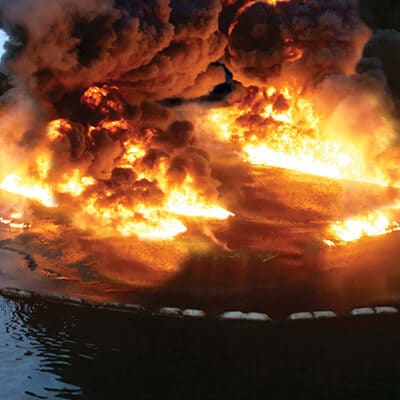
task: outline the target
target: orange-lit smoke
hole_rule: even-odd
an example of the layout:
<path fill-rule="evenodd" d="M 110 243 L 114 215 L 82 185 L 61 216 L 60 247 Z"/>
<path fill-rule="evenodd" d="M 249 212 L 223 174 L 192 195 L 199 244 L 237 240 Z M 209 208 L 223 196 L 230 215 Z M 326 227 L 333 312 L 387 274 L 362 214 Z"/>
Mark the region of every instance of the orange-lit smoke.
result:
<path fill-rule="evenodd" d="M 350 132 L 342 131 L 335 132 L 335 127 L 324 125 L 311 100 L 301 93 L 300 88 L 285 86 L 279 90 L 274 87 L 270 87 L 265 90 L 257 90 L 251 102 L 210 110 L 208 118 L 213 130 L 220 140 L 229 141 L 239 146 L 244 161 L 260 166 L 283 168 L 309 174 L 332 178 L 374 183 L 385 186 L 390 184 L 390 178 L 371 161 L 371 155 L 361 141 Z M 380 138 L 382 148 L 375 148 L 376 152 L 384 151 L 385 146 L 389 146 L 393 138 L 393 131 L 388 124 L 384 133 L 387 138 Z M 348 117 L 351 118 L 352 110 L 348 110 Z M 336 121 L 338 128 L 341 121 Z"/>
<path fill-rule="evenodd" d="M 385 187 L 398 187 L 400 183 L 397 176 L 385 169 L 390 160 L 381 161 L 381 155 L 395 143 L 395 130 L 389 119 L 380 118 L 384 114 L 376 98 L 365 95 L 364 101 L 361 95 L 351 108 L 345 107 L 346 101 L 339 102 L 335 112 L 329 114 L 329 118 L 319 113 L 310 95 L 295 86 L 283 86 L 279 88 L 272 86 L 263 90 L 252 87 L 242 101 L 216 109 L 210 109 L 207 115 L 209 130 L 215 132 L 218 139 L 230 143 L 237 148 L 242 159 L 254 167 L 269 168 L 274 167 L 340 180 L 346 185 L 352 181 L 373 184 Z M 354 242 L 364 237 L 381 236 L 399 230 L 399 220 L 397 215 L 398 203 L 397 198 L 392 206 L 345 218 L 328 226 L 325 242 L 328 246 L 342 245 Z M 355 135 L 353 129 L 366 131 Z M 360 109 L 362 118 L 357 120 Z M 367 118 L 365 112 L 370 114 Z"/>
<path fill-rule="evenodd" d="M 194 227 L 205 233 L 204 225 L 234 217 L 219 190 L 221 183 L 214 177 L 209 157 L 196 134 L 195 115 L 186 115 L 184 120 L 154 101 L 183 96 L 198 82 L 209 83 L 210 64 L 221 60 L 232 72 L 236 89 L 221 106 L 210 109 L 201 123 L 207 125 L 207 132 L 239 154 L 240 160 L 251 169 L 275 167 L 348 182 L 367 182 L 385 187 L 398 186 L 400 177 L 388 169 L 387 157 L 396 141 L 394 129 L 376 88 L 380 84 L 355 73 L 355 66 L 371 33 L 359 19 L 356 1 L 256 0 L 212 0 L 201 2 L 201 11 L 182 2 L 105 2 L 99 9 L 97 2 L 55 2 L 44 12 L 42 2 L 4 0 L 0 14 L 5 26 L 23 26 L 27 40 L 14 40 L 22 43 L 18 56 L 6 67 L 35 95 L 36 120 L 24 130 L 33 132 L 11 140 L 23 149 L 15 165 L 4 168 L 0 183 L 2 190 L 68 213 L 76 227 L 89 230 L 100 236 L 133 236 L 150 240 L 171 239 Z M 334 223 L 328 228 L 329 243 L 348 243 L 366 236 L 381 235 L 398 229 L 392 210 L 375 210 L 365 216 L 357 216 Z M 0 221 L 11 226 L 22 216 L 12 212 Z M 34 22 L 32 16 L 46 15 L 46 23 Z M 339 76 L 330 89 L 325 90 L 330 78 Z M 224 7 L 233 9 L 224 23 Z M 92 42 L 95 51 L 85 51 Z M 53 121 L 45 120 L 50 114 Z"/>
<path fill-rule="evenodd" d="M 267 4 L 272 6 L 276 6 L 279 3 L 284 3 L 289 1 L 291 0 L 247 0 L 239 9 L 237 12 L 235 17 L 230 26 L 228 32 L 230 36 L 238 24 L 239 19 L 246 11 L 248 9 L 254 5 L 258 3 L 262 3 Z M 233 5 L 238 1 L 234 0 L 227 0 L 226 5 L 229 6 Z"/>
<path fill-rule="evenodd" d="M 47 207 L 56 207 L 65 203 L 71 210 L 74 222 L 77 226 L 95 231 L 98 236 L 121 235 L 125 237 L 136 236 L 142 239 L 153 240 L 170 239 L 187 230 L 187 222 L 200 224 L 204 221 L 215 220 L 224 220 L 234 215 L 218 204 L 218 199 L 214 193 L 209 193 L 198 183 L 199 179 L 212 179 L 196 176 L 196 163 L 203 162 L 195 152 L 192 156 L 185 154 L 183 144 L 169 144 L 168 140 L 175 140 L 173 136 L 162 139 L 167 134 L 153 129 L 147 129 L 137 132 L 121 116 L 116 119 L 110 116 L 123 113 L 124 106 L 118 99 L 109 95 L 110 91 L 118 92 L 118 87 L 90 87 L 84 93 L 81 100 L 82 104 L 104 117 L 94 126 L 90 124 L 85 127 L 75 128 L 73 122 L 63 119 L 52 120 L 46 127 L 47 148 L 33 157 L 27 168 L 8 174 L 0 184 L 2 190 L 36 201 Z M 112 148 L 110 173 L 101 180 L 85 166 L 69 164 L 63 173 L 57 170 L 59 161 L 57 151 L 51 151 L 52 146 L 69 146 L 74 149 L 74 128 L 83 133 L 78 143 L 84 153 L 92 150 L 94 159 L 104 155 L 97 152 L 97 148 Z M 179 161 L 181 165 L 178 179 L 171 179 L 171 162 Z M 190 125 L 183 123 L 177 127 L 191 129 Z M 160 154 L 151 161 L 151 165 L 146 164 L 155 154 Z M 170 135 L 175 134 L 172 127 Z"/>

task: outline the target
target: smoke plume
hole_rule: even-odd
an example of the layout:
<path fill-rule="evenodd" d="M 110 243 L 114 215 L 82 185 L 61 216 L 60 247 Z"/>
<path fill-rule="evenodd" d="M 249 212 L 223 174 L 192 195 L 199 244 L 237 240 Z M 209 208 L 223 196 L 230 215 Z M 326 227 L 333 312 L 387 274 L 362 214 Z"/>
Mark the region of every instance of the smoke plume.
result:
<path fill-rule="evenodd" d="M 49 3 L 43 0 L 33 2 L 23 1 L 3 1 L 0 7 L 2 27 L 13 37 L 8 46 L 8 70 L 15 75 L 36 95 L 43 96 L 53 102 L 63 96 L 64 92 L 90 86 L 99 82 L 116 82 L 122 89 L 130 92 L 130 100 L 148 100 L 179 96 L 185 89 L 194 85 L 198 77 L 205 74 L 210 63 L 219 59 L 224 54 L 225 38 L 218 30 L 218 16 L 221 6 L 218 0 L 180 1 L 157 0 L 143 1 L 125 1 L 91 0 L 83 2 L 71 0 L 62 0 Z"/>
<path fill-rule="evenodd" d="M 358 12 L 357 1 L 353 0 L 338 1 L 334 0 L 324 1 L 320 0 L 294 0 L 287 2 L 279 2 L 274 6 L 262 1 L 258 2 L 253 1 L 245 2 L 237 12 L 228 26 L 229 40 L 226 52 L 226 61 L 235 78 L 246 85 L 264 85 L 268 79 L 278 76 L 287 69 L 296 70 L 314 82 L 318 82 L 328 75 L 341 73 L 348 74 L 354 71 L 355 66 L 361 55 L 362 47 L 368 39 L 369 31 L 359 18 Z"/>
<path fill-rule="evenodd" d="M 291 127 L 293 136 L 306 137 L 307 141 L 350 136 L 375 160 L 389 142 L 390 128 L 386 122 L 391 107 L 385 84 L 400 94 L 400 84 L 396 73 L 398 61 L 391 58 L 400 41 L 397 31 L 379 30 L 366 47 L 357 74 L 356 68 L 371 32 L 361 20 L 357 0 L 134 0 L 57 0 L 3 0 L 0 4 L 0 25 L 9 35 L 0 81 L 3 105 L 0 109 L 1 144 L 12 157 L 3 188 L 11 184 L 17 194 L 26 193 L 28 186 L 35 185 L 35 196 L 44 196 L 43 204 L 53 205 L 65 198 L 78 210 L 80 226 L 102 225 L 125 236 L 136 235 L 146 238 L 172 236 L 187 230 L 186 218 L 225 219 L 233 215 L 221 206 L 220 182 L 215 178 L 211 159 L 218 156 L 199 133 L 199 118 L 190 114 L 191 107 L 169 108 L 163 100 L 178 98 L 188 100 L 201 97 L 226 80 L 228 69 L 232 75 L 234 90 L 222 103 L 239 112 L 233 123 L 242 129 L 239 142 L 258 140 L 267 143 L 276 132 L 285 132 Z M 370 25 L 381 28 L 380 15 Z M 340 122 L 341 134 L 330 130 Z M 295 87 L 281 93 L 289 83 Z M 26 183 L 14 171 L 27 177 Z"/>

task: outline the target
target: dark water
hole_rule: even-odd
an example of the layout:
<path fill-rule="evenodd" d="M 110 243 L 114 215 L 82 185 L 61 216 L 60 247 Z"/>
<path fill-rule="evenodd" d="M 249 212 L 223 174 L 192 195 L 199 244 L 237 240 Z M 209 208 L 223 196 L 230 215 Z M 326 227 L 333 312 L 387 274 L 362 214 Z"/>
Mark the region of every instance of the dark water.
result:
<path fill-rule="evenodd" d="M 260 398 L 283 399 L 400 399 L 400 316 L 394 316 L 300 322 L 244 323 L 203 320 L 190 320 L 133 316 L 102 311 L 91 311 L 57 305 L 31 304 L 0 299 L 0 399 L 42 399 L 256 399 Z"/>

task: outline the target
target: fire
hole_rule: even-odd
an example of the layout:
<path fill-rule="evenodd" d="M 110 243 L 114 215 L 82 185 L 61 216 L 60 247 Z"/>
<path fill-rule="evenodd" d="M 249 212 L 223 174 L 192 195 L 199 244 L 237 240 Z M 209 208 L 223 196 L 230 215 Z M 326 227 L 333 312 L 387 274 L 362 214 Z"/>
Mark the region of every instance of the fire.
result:
<path fill-rule="evenodd" d="M 144 183 L 134 190 L 146 197 L 150 190 L 152 182 L 156 182 L 163 193 L 162 199 L 155 205 L 141 201 L 132 203 L 126 198 L 126 204 L 122 204 L 118 201 L 113 199 L 113 192 L 109 191 L 100 196 L 96 194 L 89 198 L 83 209 L 83 214 L 78 217 L 85 220 L 85 214 L 92 217 L 92 222 L 99 223 L 105 229 L 105 233 L 115 230 L 125 237 L 134 235 L 144 240 L 167 240 L 187 231 L 187 227 L 181 217 L 192 220 L 224 220 L 234 215 L 229 211 L 210 201 L 194 188 L 194 179 L 188 174 L 181 185 L 171 185 L 166 178 L 166 166 L 162 161 L 159 166 L 150 172 L 142 171 L 136 178 Z M 146 151 L 140 146 L 125 142 L 124 147 L 125 151 L 118 166 L 127 171 L 132 171 L 136 163 L 146 155 Z"/>
<path fill-rule="evenodd" d="M 22 196 L 28 199 L 34 200 L 47 207 L 56 207 L 57 203 L 51 186 L 46 182 L 51 166 L 51 162 L 47 155 L 42 155 L 38 156 L 32 169 L 30 174 L 22 174 L 14 173 L 7 175 L 0 184 L 0 189 L 1 189 L 7 192 Z"/>
<path fill-rule="evenodd" d="M 91 177 L 81 177 L 80 169 L 74 169 L 71 174 L 65 174 L 63 177 L 63 182 L 59 184 L 57 188 L 60 193 L 67 193 L 74 197 L 80 196 L 85 190 L 89 186 L 94 184 L 95 180 Z"/>
<path fill-rule="evenodd" d="M 217 205 L 207 204 L 202 200 L 197 192 L 192 189 L 190 185 L 194 180 L 188 175 L 185 181 L 181 186 L 170 191 L 165 206 L 166 210 L 171 213 L 182 216 L 204 218 L 219 220 L 223 220 L 234 215 L 234 214 Z"/>
<path fill-rule="evenodd" d="M 64 137 L 71 147 L 71 160 L 62 160 L 63 172 L 53 170 L 58 163 L 56 150 L 44 150 L 39 153 L 23 168 L 6 176 L 0 184 L 0 189 L 38 202 L 47 207 L 68 206 L 72 214 L 72 219 L 78 227 L 94 231 L 101 236 L 118 236 L 129 237 L 134 235 L 143 240 L 167 240 L 187 231 L 190 221 L 200 222 L 207 220 L 221 221 L 233 216 L 231 212 L 220 206 L 216 199 L 204 192 L 194 176 L 187 169 L 192 161 L 179 172 L 179 178 L 171 178 L 169 170 L 170 160 L 173 156 L 174 148 L 163 147 L 162 132 L 156 129 L 146 128 L 139 132 L 123 117 L 123 104 L 119 97 L 117 86 L 92 86 L 82 94 L 81 103 L 92 109 L 99 121 L 85 125 L 64 119 L 57 119 L 50 122 L 46 128 L 46 137 L 50 143 Z M 100 163 L 101 176 L 95 176 L 85 162 L 94 158 L 90 151 L 96 151 L 96 146 L 112 149 L 111 165 L 107 164 L 108 177 L 104 171 L 104 166 Z M 18 223 L 15 218 L 6 216 L 0 222 L 10 225 Z M 187 160 L 177 155 L 178 164 Z M 60 194 L 68 195 L 78 200 L 74 201 Z M 78 159 L 81 155 L 86 156 L 83 163 Z M 77 146 L 77 151 L 73 153 L 73 146 Z"/>
<path fill-rule="evenodd" d="M 236 27 L 238 23 L 240 16 L 246 12 L 249 8 L 258 3 L 264 3 L 270 5 L 274 7 L 278 5 L 280 3 L 285 3 L 291 1 L 289 0 L 246 0 L 248 1 L 244 3 L 244 5 L 240 7 L 233 21 L 230 26 L 228 31 L 229 35 L 231 35 Z M 228 0 L 228 4 L 226 5 L 231 5 L 235 4 L 236 0 L 230 1 Z"/>
<path fill-rule="evenodd" d="M 270 87 L 264 90 L 249 90 L 249 97 L 242 103 L 210 111 L 208 118 L 218 139 L 238 145 L 242 159 L 252 165 L 263 167 L 275 167 L 335 179 L 370 183 L 382 186 L 397 186 L 398 182 L 393 182 L 378 165 L 374 165 L 373 158 L 361 145 L 353 133 L 340 132 L 330 135 L 323 130 L 320 116 L 316 112 L 312 101 L 294 87 Z M 328 229 L 328 238 L 323 241 L 328 246 L 344 245 L 358 240 L 364 237 L 382 236 L 400 230 L 400 224 L 393 215 L 398 208 L 397 202 L 394 206 L 372 211 L 368 214 L 355 216 L 333 223 Z M 381 152 L 391 146 L 393 131 L 389 130 L 378 137 L 377 146 Z"/>
<path fill-rule="evenodd" d="M 270 5 L 275 6 L 279 3 L 287 2 L 290 0 L 265 0 L 266 3 Z"/>
<path fill-rule="evenodd" d="M 31 227 L 32 225 L 28 222 L 24 222 L 24 216 L 23 212 L 19 211 L 11 211 L 7 216 L 1 215 L 0 216 L 0 224 L 2 224 L 8 226 L 9 228 L 21 230 L 19 229 L 27 229 Z"/>
<path fill-rule="evenodd" d="M 133 207 L 128 207 L 122 204 L 115 203 L 107 207 L 102 207 L 98 202 L 98 198 L 93 195 L 87 202 L 84 208 L 84 213 L 93 217 L 95 222 L 100 224 L 106 231 L 110 231 L 110 233 L 117 232 L 125 237 L 136 236 L 143 240 L 164 240 L 171 239 L 187 230 L 186 226 L 178 219 L 167 215 L 155 207 L 147 207 L 143 204 L 137 204 Z"/>
<path fill-rule="evenodd" d="M 389 180 L 376 167 L 372 169 L 366 159 L 370 156 L 365 154 L 359 144 L 344 135 L 338 135 L 331 137 L 322 131 L 320 117 L 316 112 L 311 101 L 302 96 L 301 92 L 292 87 L 284 87 L 279 90 L 273 86 L 263 91 L 259 91 L 250 105 L 235 105 L 210 111 L 209 120 L 219 139 L 236 143 L 240 146 L 243 160 L 257 166 L 274 167 L 297 171 L 304 173 L 332 178 L 374 183 L 384 186 L 388 185 Z"/>
<path fill-rule="evenodd" d="M 337 244 L 345 244 L 356 241 L 364 237 L 369 237 L 382 236 L 400 230 L 400 225 L 397 221 L 393 219 L 389 210 L 377 210 L 364 215 L 353 216 L 343 221 L 337 221 L 330 226 L 328 230 L 331 239 L 324 240 L 325 244 L 331 247 Z"/>
<path fill-rule="evenodd" d="M 56 207 L 58 204 L 50 184 L 46 182 L 51 166 L 51 161 L 48 154 L 40 154 L 36 159 L 33 165 L 26 173 L 12 173 L 5 177 L 3 181 L 0 184 L 0 189 L 38 202 L 47 207 Z"/>
<path fill-rule="evenodd" d="M 101 121 L 100 126 L 100 128 L 106 129 L 114 135 L 116 135 L 122 130 L 128 130 L 129 126 L 127 121 L 123 119 L 116 121 Z"/>
<path fill-rule="evenodd" d="M 341 153 L 341 146 L 336 143 L 328 142 L 319 142 L 312 139 L 306 138 L 299 144 L 298 139 L 292 136 L 288 133 L 281 138 L 285 142 L 277 148 L 272 148 L 267 144 L 250 144 L 242 147 L 248 161 L 255 165 L 270 166 L 292 170 L 315 175 L 319 175 L 332 178 L 353 178 L 356 180 L 361 174 L 350 155 L 345 153 Z"/>
<path fill-rule="evenodd" d="M 3 181 L 0 185 L 0 189 L 15 194 L 25 197 L 25 198 L 37 201 L 47 207 L 53 207 L 57 206 L 57 202 L 53 194 L 51 189 L 48 185 L 34 180 L 27 177 L 22 177 L 16 174 L 9 174 Z"/>
<path fill-rule="evenodd" d="M 225 220 L 234 214 L 219 206 L 202 202 L 197 193 L 187 185 L 182 188 L 176 188 L 171 190 L 164 201 L 158 206 L 147 205 L 143 202 L 127 205 L 110 200 L 105 202 L 96 195 L 92 196 L 86 203 L 83 209 L 83 215 L 78 216 L 83 219 L 85 214 L 92 217 L 92 222 L 99 223 L 105 229 L 105 233 L 115 231 L 119 232 L 123 236 L 128 237 L 134 235 L 144 240 L 164 240 L 171 239 L 182 233 L 187 232 L 187 227 L 179 217 L 185 217 L 193 220 L 202 219 Z M 111 198 L 112 193 L 106 193 L 106 197 Z"/>
<path fill-rule="evenodd" d="M 51 121 L 47 126 L 47 137 L 51 140 L 49 141 L 54 141 L 63 136 L 64 133 L 68 131 L 72 128 L 71 124 L 66 120 L 62 119 L 56 119 L 58 120 Z"/>
<path fill-rule="evenodd" d="M 81 101 L 85 103 L 93 108 L 96 108 L 100 106 L 103 100 L 107 95 L 108 93 L 106 89 L 95 86 L 88 88 L 83 95 Z"/>
<path fill-rule="evenodd" d="M 133 164 L 134 166 L 135 161 L 136 161 L 142 158 L 146 155 L 146 150 L 140 144 L 136 144 L 128 141 L 124 143 L 125 152 L 124 150 L 124 152 L 119 163 L 119 166 L 123 168 L 131 168 Z"/>
<path fill-rule="evenodd" d="M 123 111 L 123 105 L 119 102 L 115 96 L 110 96 L 110 93 L 117 93 L 119 89 L 115 86 L 104 85 L 102 86 L 93 86 L 87 89 L 84 93 L 81 98 L 81 103 L 85 105 L 94 111 L 98 111 L 105 115 L 109 115 L 110 112 L 119 113 Z"/>
<path fill-rule="evenodd" d="M 233 216 L 232 212 L 221 206 L 214 192 L 202 187 L 201 180 L 190 170 L 196 166 L 196 158 L 184 157 L 180 147 L 170 147 L 171 133 L 147 127 L 137 131 L 133 124 L 115 111 L 123 109 L 123 105 L 119 103 L 117 87 L 95 87 L 88 88 L 81 98 L 81 102 L 92 108 L 96 114 L 97 122 L 75 128 L 73 121 L 58 119 L 50 122 L 46 130 L 47 138 L 52 142 L 63 136 L 91 149 L 97 147 L 96 140 L 101 137 L 100 146 L 108 146 L 112 151 L 114 165 L 109 169 L 109 175 L 98 177 L 72 157 L 70 168 L 58 174 L 53 171 L 57 155 L 49 150 L 41 151 L 25 169 L 11 173 L 0 184 L 0 189 L 38 202 L 47 207 L 56 207 L 60 204 L 69 200 L 65 194 L 80 200 L 71 202 L 70 206 L 74 222 L 78 227 L 94 231 L 101 236 L 119 235 L 125 237 L 135 236 L 144 240 L 168 240 L 187 231 L 189 226 L 206 221 L 223 221 Z M 312 100 L 307 97 L 296 87 L 268 87 L 263 90 L 249 90 L 249 97 L 241 103 L 210 111 L 207 118 L 219 140 L 233 143 L 238 146 L 243 160 L 253 165 L 282 168 L 325 177 L 375 183 L 386 186 L 389 182 L 379 170 L 369 168 L 363 149 L 345 135 L 328 136 L 321 127 L 321 120 L 314 108 Z M 366 236 L 379 236 L 398 230 L 400 225 L 391 217 L 391 212 L 387 209 L 375 211 L 365 216 L 357 216 L 331 225 L 328 230 L 329 236 L 325 243 L 331 246 L 352 242 Z M 0 222 L 15 226 L 26 227 L 18 219 L 11 216 L 3 218 Z M 389 142 L 385 138 L 382 147 Z M 186 129 L 184 123 L 180 129 Z"/>

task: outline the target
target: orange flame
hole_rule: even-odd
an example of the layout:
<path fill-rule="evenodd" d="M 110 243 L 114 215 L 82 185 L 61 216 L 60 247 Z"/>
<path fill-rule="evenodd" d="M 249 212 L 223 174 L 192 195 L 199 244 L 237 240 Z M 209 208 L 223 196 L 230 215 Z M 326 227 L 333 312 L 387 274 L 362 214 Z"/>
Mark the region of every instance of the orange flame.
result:
<path fill-rule="evenodd" d="M 62 119 L 56 119 L 58 120 L 51 121 L 47 126 L 47 134 L 48 138 L 52 141 L 54 141 L 63 136 L 64 133 L 72 129 L 72 127 L 70 123 L 66 120 Z"/>
<path fill-rule="evenodd" d="M 338 221 L 332 224 L 328 229 L 330 239 L 325 239 L 324 243 L 331 247 L 335 246 L 339 244 L 343 245 L 352 242 L 354 242 L 364 237 L 371 237 L 382 236 L 400 230 L 400 225 L 392 216 L 390 210 L 377 210 L 364 215 L 360 215 L 348 218 L 343 221 Z"/>
<path fill-rule="evenodd" d="M 228 34 L 231 35 L 236 27 L 238 23 L 240 16 L 245 13 L 245 11 L 254 5 L 258 3 L 262 3 L 270 5 L 274 7 L 281 3 L 289 2 L 291 0 L 248 0 L 243 6 L 239 8 L 235 17 L 228 30 Z M 233 5 L 237 1 L 230 1 L 232 2 L 228 2 L 228 5 Z"/>
<path fill-rule="evenodd" d="M 191 188 L 192 179 L 188 174 L 183 184 L 176 188 L 174 188 L 169 192 L 167 200 L 165 204 L 165 209 L 172 214 L 183 216 L 223 220 L 234 215 L 234 214 L 217 205 L 210 204 L 201 199 L 198 193 Z"/>
<path fill-rule="evenodd" d="M 57 202 L 50 186 L 46 181 L 51 165 L 51 161 L 48 156 L 48 155 L 42 155 L 38 156 L 32 169 L 31 173 L 22 174 L 14 173 L 7 175 L 0 184 L 0 189 L 1 189 L 7 192 L 22 196 L 29 199 L 37 201 L 47 207 L 57 207 Z"/>
<path fill-rule="evenodd" d="M 194 178 L 185 170 L 183 183 L 171 183 L 168 177 L 167 157 L 165 156 L 151 168 L 143 166 L 143 160 L 146 156 L 156 131 L 147 128 L 142 135 L 136 136 L 128 122 L 122 118 L 114 120 L 115 112 L 123 107 L 119 101 L 116 87 L 95 86 L 86 90 L 80 101 L 96 111 L 100 111 L 104 117 L 97 125 L 86 127 L 86 138 L 88 145 L 95 144 L 94 131 L 103 130 L 102 134 L 108 134 L 113 143 L 121 148 L 121 155 L 114 160 L 114 167 L 120 169 L 121 177 L 98 180 L 71 159 L 70 170 L 60 175 L 51 170 L 58 154 L 44 151 L 35 156 L 32 162 L 7 176 L 0 184 L 0 189 L 38 202 L 47 207 L 56 207 L 61 202 L 69 201 L 62 193 L 80 199 L 69 204 L 75 222 L 79 227 L 95 230 L 97 234 L 109 236 L 117 235 L 128 236 L 134 235 L 145 240 L 163 240 L 172 238 L 188 230 L 186 220 L 225 220 L 233 214 L 220 206 L 198 189 Z M 52 143 L 72 131 L 73 125 L 68 120 L 58 119 L 49 123 L 46 129 L 47 139 Z M 10 215 L 0 221 L 11 226 L 25 226 Z"/>
<path fill-rule="evenodd" d="M 100 106 L 103 100 L 108 94 L 107 90 L 104 88 L 102 88 L 95 86 L 88 88 L 84 93 L 82 97 L 82 102 L 92 107 L 92 108 L 96 108 Z"/>
<path fill-rule="evenodd" d="M 389 184 L 389 179 L 377 168 L 372 168 L 367 161 L 371 156 L 364 154 L 358 142 L 353 142 L 351 137 L 343 135 L 328 136 L 323 133 L 320 127 L 320 119 L 314 109 L 313 104 L 293 88 L 285 87 L 279 91 L 273 86 L 263 92 L 259 92 L 252 106 L 241 107 L 237 105 L 210 111 L 208 118 L 214 131 L 219 139 L 238 143 L 241 149 L 244 160 L 255 165 L 282 168 L 325 177 L 374 183 L 385 186 Z"/>
<path fill-rule="evenodd" d="M 108 207 L 101 207 L 97 202 L 97 197 L 93 196 L 87 202 L 83 210 L 85 214 L 95 218 L 93 222 L 100 223 L 106 234 L 108 230 L 110 234 L 117 232 L 126 237 L 134 235 L 144 240 L 164 240 L 171 239 L 187 230 L 186 226 L 178 219 L 167 215 L 159 209 L 155 207 L 148 207 L 140 203 L 135 205 L 135 207 L 127 207 L 122 204 L 113 204 Z"/>
<path fill-rule="evenodd" d="M 59 193 L 67 193 L 74 197 L 80 196 L 85 190 L 89 186 L 93 185 L 96 181 L 91 177 L 81 177 L 80 169 L 75 169 L 69 174 L 64 174 L 63 178 L 63 182 L 59 184 L 57 188 Z"/>

